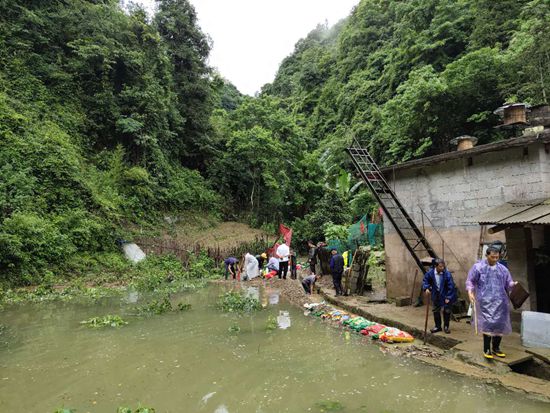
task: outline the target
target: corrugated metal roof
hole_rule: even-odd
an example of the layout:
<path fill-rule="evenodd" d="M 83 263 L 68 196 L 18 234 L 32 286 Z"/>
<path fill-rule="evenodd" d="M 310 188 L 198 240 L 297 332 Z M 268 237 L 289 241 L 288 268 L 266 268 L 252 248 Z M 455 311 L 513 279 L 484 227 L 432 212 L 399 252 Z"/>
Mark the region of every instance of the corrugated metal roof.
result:
<path fill-rule="evenodd" d="M 534 223 L 541 224 L 550 223 L 550 199 L 523 200 L 516 200 L 505 203 L 484 213 L 477 218 L 477 222 L 481 224 L 509 224 Z"/>
<path fill-rule="evenodd" d="M 532 207 L 508 218 L 500 221 L 500 224 L 527 223 L 529 223 L 533 221 L 543 217 L 550 214 L 550 205 L 543 203 Z"/>
<path fill-rule="evenodd" d="M 550 215 L 546 215 L 544 216 L 531 222 L 532 224 L 549 225 L 550 225 Z"/>
<path fill-rule="evenodd" d="M 532 207 L 533 204 L 522 202 L 511 201 L 500 205 L 486 212 L 479 216 L 474 220 L 481 224 L 490 224 L 497 223 L 514 215 L 522 212 Z"/>

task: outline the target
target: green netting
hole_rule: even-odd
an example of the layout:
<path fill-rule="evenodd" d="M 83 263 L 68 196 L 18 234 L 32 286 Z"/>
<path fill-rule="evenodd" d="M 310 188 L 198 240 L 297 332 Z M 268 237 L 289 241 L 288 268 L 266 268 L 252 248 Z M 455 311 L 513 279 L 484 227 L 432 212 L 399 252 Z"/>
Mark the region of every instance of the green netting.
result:
<path fill-rule="evenodd" d="M 365 245 L 369 242 L 368 231 L 369 224 L 367 219 L 367 215 L 365 215 L 358 221 L 352 225 L 348 229 L 348 242 L 349 246 L 355 248 L 359 245 Z"/>
<path fill-rule="evenodd" d="M 381 224 L 369 223 L 366 214 L 361 219 L 348 228 L 348 240 L 328 240 L 327 245 L 328 249 L 336 248 L 341 255 L 345 251 L 350 251 L 350 256 L 354 256 L 353 255 L 358 246 L 370 245 L 373 246 L 380 242 L 382 229 Z"/>
<path fill-rule="evenodd" d="M 334 248 L 338 249 L 337 250 L 340 254 L 347 250 L 348 246 L 346 242 L 343 242 L 339 240 L 329 240 L 327 243 L 327 248 L 329 251 Z"/>
<path fill-rule="evenodd" d="M 373 246 L 377 243 L 377 238 L 379 238 L 381 234 L 379 233 L 381 230 L 381 224 L 369 223 L 368 226 L 368 240 L 370 245 Z"/>

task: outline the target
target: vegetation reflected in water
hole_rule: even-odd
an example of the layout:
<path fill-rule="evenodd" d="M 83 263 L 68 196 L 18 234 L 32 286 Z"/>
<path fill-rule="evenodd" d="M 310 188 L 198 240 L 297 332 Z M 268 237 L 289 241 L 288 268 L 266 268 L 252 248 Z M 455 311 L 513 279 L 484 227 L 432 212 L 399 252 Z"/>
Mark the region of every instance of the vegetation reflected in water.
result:
<path fill-rule="evenodd" d="M 226 292 L 221 287 L 213 286 L 196 292 L 171 296 L 173 302 L 185 302 L 193 306 L 187 311 L 171 311 L 155 317 L 140 317 L 135 314 L 135 306 L 149 303 L 152 297 L 127 295 L 97 301 L 32 303 L 6 306 L 2 313 L 3 330 L 0 351 L 0 411 L 53 412 L 61 406 L 81 412 L 115 412 L 119 406 L 155 408 L 157 413 L 194 412 L 322 412 L 373 413 L 407 411 L 429 411 L 464 412 L 468 411 L 540 413 L 548 411 L 548 406 L 471 379 L 457 376 L 409 358 L 399 358 L 383 353 L 368 339 L 336 329 L 312 317 L 307 317 L 283 300 L 262 310 L 245 313 L 219 311 L 218 302 Z M 130 324 L 118 329 L 83 329 L 79 321 L 116 313 Z M 286 330 L 269 328 L 281 310 L 289 312 L 293 324 Z M 275 293 L 267 287 L 261 297 Z"/>

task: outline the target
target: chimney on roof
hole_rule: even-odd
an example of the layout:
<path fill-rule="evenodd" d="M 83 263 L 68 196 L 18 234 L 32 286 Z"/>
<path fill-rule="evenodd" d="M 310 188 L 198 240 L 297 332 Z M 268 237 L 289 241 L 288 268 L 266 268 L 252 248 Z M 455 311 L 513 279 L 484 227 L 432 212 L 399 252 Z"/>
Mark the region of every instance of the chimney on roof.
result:
<path fill-rule="evenodd" d="M 467 135 L 463 135 L 453 139 L 450 143 L 454 145 L 457 145 L 457 151 L 461 151 L 473 148 L 477 143 L 478 139 L 476 137 Z"/>

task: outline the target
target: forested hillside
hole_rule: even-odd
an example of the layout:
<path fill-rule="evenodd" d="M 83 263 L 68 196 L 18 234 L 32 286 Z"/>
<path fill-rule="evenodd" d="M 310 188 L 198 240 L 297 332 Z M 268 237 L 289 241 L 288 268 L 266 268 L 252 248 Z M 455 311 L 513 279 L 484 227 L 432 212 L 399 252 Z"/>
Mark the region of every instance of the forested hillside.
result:
<path fill-rule="evenodd" d="M 116 0 L 76 0 L 72 1 L 0 0 L 0 278 L 7 283 L 39 282 L 45 268 L 62 268 L 67 261 L 82 254 L 114 250 L 116 239 L 126 236 L 129 223 L 156 222 L 164 214 L 196 210 L 262 225 L 284 221 L 293 225 L 299 239 L 320 238 L 331 224 L 347 224 L 373 207 L 371 196 L 356 185 L 343 149 L 353 135 L 371 149 L 381 163 L 388 164 L 449 150 L 449 140 L 460 134 L 475 134 L 483 143 L 507 137 L 493 128 L 497 121 L 491 111 L 508 100 L 547 104 L 550 84 L 550 6 L 548 0 L 406 0 L 362 0 L 349 17 L 333 27 L 319 26 L 296 44 L 295 51 L 282 62 L 274 82 L 264 86 L 259 97 L 245 97 L 207 65 L 210 41 L 198 26 L 195 11 L 187 0 L 158 0 L 158 13 L 151 19 L 137 6 L 123 11 Z"/>
<path fill-rule="evenodd" d="M 212 153 L 210 114 L 221 98 L 224 83 L 215 78 L 205 63 L 210 47 L 205 35 L 198 29 L 194 10 L 187 1 L 162 1 L 154 21 L 148 22 L 144 11 L 138 8 L 124 12 L 115 1 L 0 1 L 0 266 L 4 280 L 36 281 L 46 266 L 62 265 L 76 253 L 115 249 L 115 239 L 123 237 L 123 223 L 156 219 L 164 210 L 218 209 L 219 197 L 199 173 Z"/>
<path fill-rule="evenodd" d="M 350 193 L 353 184 L 346 172 L 354 170 L 343 150 L 354 136 L 371 151 L 382 166 L 451 150 L 450 140 L 458 135 L 471 134 L 479 138 L 480 144 L 509 137 L 508 133 L 492 128 L 499 122 L 493 111 L 507 101 L 536 104 L 548 102 L 550 86 L 550 3 L 546 0 L 406 0 L 362 0 L 349 17 L 333 27 L 319 26 L 296 44 L 295 51 L 283 61 L 274 81 L 264 87 L 259 101 L 281 99 L 301 128 L 304 138 L 322 171 L 317 181 L 337 190 L 337 200 L 319 204 L 325 218 L 339 224 L 338 217 L 330 216 L 333 211 L 346 211 L 341 205 L 351 205 L 352 215 L 362 215 L 368 202 L 368 194 L 358 191 Z M 314 211 L 296 224 L 305 236 L 319 236 L 319 211 Z M 308 201 L 309 208 L 317 205 Z"/>

